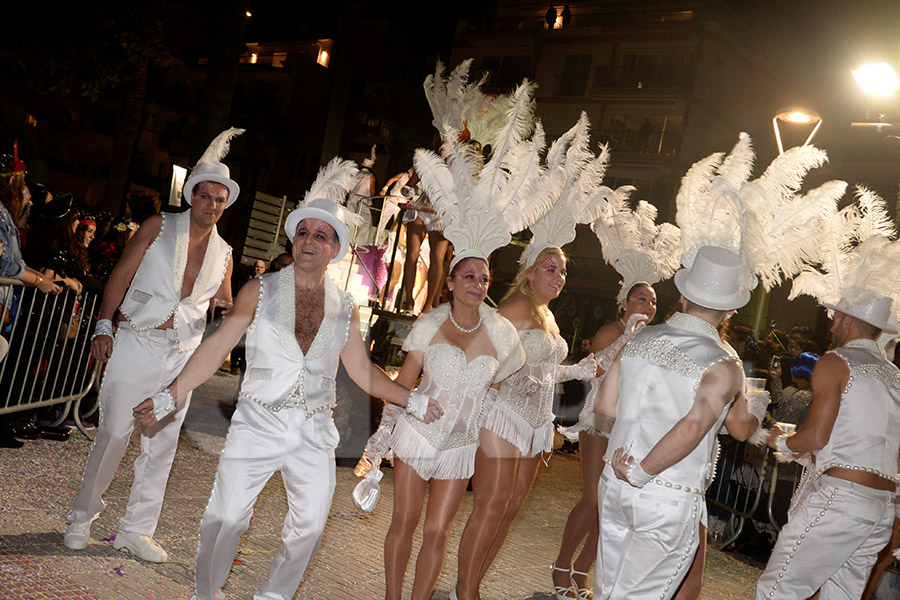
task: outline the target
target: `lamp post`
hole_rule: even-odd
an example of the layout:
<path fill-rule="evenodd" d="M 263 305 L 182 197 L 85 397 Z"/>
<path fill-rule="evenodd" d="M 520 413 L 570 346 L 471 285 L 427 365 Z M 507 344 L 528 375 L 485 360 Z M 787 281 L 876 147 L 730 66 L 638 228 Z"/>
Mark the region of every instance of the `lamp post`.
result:
<path fill-rule="evenodd" d="M 892 66 L 885 62 L 868 64 L 852 71 L 854 78 L 865 95 L 869 97 L 870 101 L 866 111 L 866 122 L 852 122 L 851 127 L 875 127 L 879 134 L 884 127 L 894 127 L 898 125 L 887 121 L 889 116 L 887 107 L 892 100 L 896 105 L 896 93 L 900 85 L 900 80 Z"/>
<path fill-rule="evenodd" d="M 822 119 L 817 113 L 798 107 L 780 109 L 773 118 L 772 123 L 780 156 L 784 154 L 784 150 L 779 122 L 798 127 L 810 127 L 810 132 L 802 145 L 804 146 L 810 143 L 822 124 Z M 752 326 L 754 336 L 759 339 L 766 327 L 771 294 L 762 286 L 758 286 L 754 293 L 755 303 Z"/>

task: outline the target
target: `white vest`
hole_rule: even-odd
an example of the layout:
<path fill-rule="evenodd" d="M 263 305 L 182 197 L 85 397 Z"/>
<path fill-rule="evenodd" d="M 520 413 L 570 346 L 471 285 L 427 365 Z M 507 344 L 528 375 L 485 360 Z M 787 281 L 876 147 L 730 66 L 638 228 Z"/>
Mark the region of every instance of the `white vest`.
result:
<path fill-rule="evenodd" d="M 900 445 L 900 370 L 885 359 L 877 343 L 871 340 L 857 339 L 832 352 L 846 361 L 850 371 L 850 380 L 842 395 L 837 417 L 828 443 L 815 454 L 818 475 L 835 466 L 874 472 L 886 478 L 895 478 L 898 473 L 898 449 Z"/>
<path fill-rule="evenodd" d="M 287 407 L 296 407 L 303 410 L 307 419 L 320 412 L 333 408 L 335 404 L 336 375 L 341 352 L 347 342 L 353 309 L 353 301 L 350 295 L 338 289 L 327 275 L 324 280 L 325 294 L 324 317 L 306 356 L 295 338 L 295 284 L 293 267 L 287 267 L 278 272 L 261 276 L 260 291 L 256 314 L 246 336 L 246 351 L 247 373 L 241 386 L 240 397 L 255 402 L 275 412 Z"/>
<path fill-rule="evenodd" d="M 144 331 L 158 327 L 174 316 L 174 327 L 180 353 L 193 351 L 200 344 L 206 323 L 206 314 L 210 301 L 218 290 L 225 276 L 232 249 L 218 234 L 215 225 L 211 233 L 201 267 L 189 296 L 181 298 L 184 277 L 188 256 L 190 229 L 190 210 L 179 214 L 162 214 L 162 224 L 159 234 L 146 250 L 119 310 L 135 330 Z"/>
<path fill-rule="evenodd" d="M 700 318 L 677 312 L 665 324 L 647 327 L 638 332 L 623 351 L 619 374 L 619 394 L 615 424 L 610 435 L 606 460 L 611 461 L 615 450 L 624 446 L 637 461 L 642 460 L 668 431 L 690 411 L 694 403 L 696 391 L 702 376 L 709 367 L 723 360 L 739 360 L 720 339 L 714 327 Z M 729 409 L 729 403 L 697 446 L 683 459 L 657 475 L 654 479 L 702 494 L 714 466 L 717 434 Z"/>

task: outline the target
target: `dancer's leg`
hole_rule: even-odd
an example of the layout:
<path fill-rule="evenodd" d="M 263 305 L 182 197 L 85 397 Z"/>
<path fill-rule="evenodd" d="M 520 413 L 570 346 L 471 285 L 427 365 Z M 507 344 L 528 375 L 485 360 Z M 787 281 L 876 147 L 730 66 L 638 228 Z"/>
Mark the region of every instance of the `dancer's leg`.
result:
<path fill-rule="evenodd" d="M 414 295 L 417 272 L 417 266 L 421 245 L 425 235 L 425 228 L 418 219 L 406 224 L 406 254 L 403 271 L 403 289 L 406 302 L 405 308 L 408 310 L 414 310 Z"/>
<path fill-rule="evenodd" d="M 411 551 L 413 534 L 418 524 L 422 512 L 427 484 L 412 468 L 401 460 L 395 457 L 394 462 L 394 502 L 392 520 L 385 541 L 384 553 L 386 586 L 385 600 L 401 600 L 403 580 Z"/>
<path fill-rule="evenodd" d="M 519 464 L 513 493 L 487 556 L 483 562 L 479 577 L 479 585 L 485 576 L 508 535 L 515 517 L 524 504 L 527 498 L 536 476 L 541 460 L 541 455 L 530 458 L 521 458 Z"/>
<path fill-rule="evenodd" d="M 458 555 L 458 580 L 456 588 L 457 596 L 460 600 L 468 600 L 476 598 L 483 565 L 493 543 L 514 492 L 519 458 L 519 452 L 514 446 L 491 431 L 482 428 L 480 435 L 480 445 L 476 455 L 473 482 L 474 500 L 472 512 L 467 521 L 460 543 Z"/>
<path fill-rule="evenodd" d="M 441 570 L 446 554 L 449 532 L 466 491 L 467 480 L 434 480 L 429 481 L 429 498 L 425 518 L 422 544 L 416 563 L 412 600 L 429 600 Z"/>
<path fill-rule="evenodd" d="M 449 243 L 440 231 L 430 231 L 428 235 L 430 250 L 430 256 L 427 283 L 427 294 L 422 313 L 429 311 L 437 306 L 444 283 L 446 274 L 444 271 L 444 259 L 448 249 Z"/>
<path fill-rule="evenodd" d="M 582 475 L 582 497 L 570 512 L 563 532 L 563 536 L 556 564 L 560 568 L 565 569 L 571 565 L 575 570 L 588 573 L 596 558 L 599 529 L 599 517 L 597 501 L 597 489 L 604 465 L 603 459 L 608 443 L 608 438 L 583 432 L 579 433 L 579 447 Z M 554 571 L 553 575 L 554 585 L 568 586 L 564 572 Z M 587 576 L 576 576 L 576 582 L 581 587 L 587 587 Z M 580 554 L 573 564 L 572 559 L 583 537 L 585 541 Z"/>

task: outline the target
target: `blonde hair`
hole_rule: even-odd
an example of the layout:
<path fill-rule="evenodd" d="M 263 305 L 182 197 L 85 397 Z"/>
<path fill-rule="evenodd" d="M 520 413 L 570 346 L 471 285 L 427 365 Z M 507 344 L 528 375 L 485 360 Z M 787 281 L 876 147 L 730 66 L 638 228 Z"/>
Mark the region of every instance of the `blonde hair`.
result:
<path fill-rule="evenodd" d="M 560 248 L 550 247 L 541 251 L 534 260 L 530 267 L 523 266 L 518 272 L 511 287 L 501 299 L 501 303 L 517 294 L 521 294 L 529 301 L 532 314 L 537 321 L 541 329 L 547 331 L 547 319 L 548 307 L 539 300 L 532 287 L 529 278 L 538 268 L 545 258 L 551 255 L 558 256 L 565 260 L 566 256 Z"/>

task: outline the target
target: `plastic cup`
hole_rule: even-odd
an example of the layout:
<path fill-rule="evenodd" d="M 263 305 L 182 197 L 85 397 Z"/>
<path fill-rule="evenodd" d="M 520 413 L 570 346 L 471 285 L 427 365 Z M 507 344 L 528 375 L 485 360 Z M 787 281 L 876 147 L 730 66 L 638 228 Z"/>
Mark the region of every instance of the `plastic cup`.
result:
<path fill-rule="evenodd" d="M 747 377 L 745 380 L 745 394 L 752 395 L 759 394 L 765 391 L 766 379 L 762 378 L 757 378 Z"/>
<path fill-rule="evenodd" d="M 776 425 L 786 433 L 791 434 L 795 433 L 797 427 L 796 424 L 790 423 L 781 422 L 777 422 Z"/>

